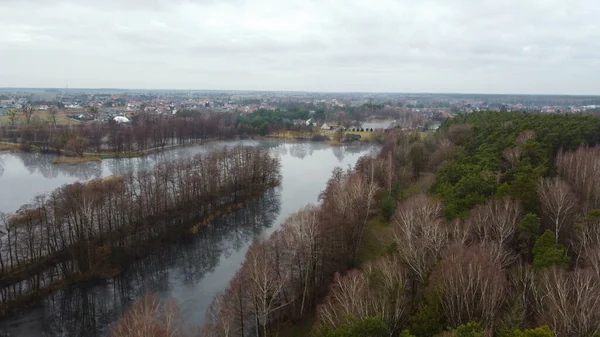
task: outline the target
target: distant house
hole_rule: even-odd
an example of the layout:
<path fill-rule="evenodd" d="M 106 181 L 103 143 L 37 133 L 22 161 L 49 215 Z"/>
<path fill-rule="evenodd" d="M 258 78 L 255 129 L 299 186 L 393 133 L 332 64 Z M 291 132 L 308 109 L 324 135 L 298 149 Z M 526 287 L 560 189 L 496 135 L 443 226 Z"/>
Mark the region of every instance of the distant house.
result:
<path fill-rule="evenodd" d="M 336 122 L 325 122 L 321 127 L 322 130 L 333 130 L 337 128 L 338 127 L 338 123 Z"/>
<path fill-rule="evenodd" d="M 312 118 L 309 119 L 305 121 L 307 122 L 305 122 L 307 126 L 311 125 L 312 123 L 314 126 L 315 120 Z"/>
<path fill-rule="evenodd" d="M 112 117 L 113 116 L 115 116 L 119 114 L 119 111 L 112 109 L 104 109 L 104 113 Z"/>
<path fill-rule="evenodd" d="M 123 124 L 130 124 L 131 122 L 127 117 L 121 116 L 117 116 L 113 118 L 114 122 L 120 125 Z"/>

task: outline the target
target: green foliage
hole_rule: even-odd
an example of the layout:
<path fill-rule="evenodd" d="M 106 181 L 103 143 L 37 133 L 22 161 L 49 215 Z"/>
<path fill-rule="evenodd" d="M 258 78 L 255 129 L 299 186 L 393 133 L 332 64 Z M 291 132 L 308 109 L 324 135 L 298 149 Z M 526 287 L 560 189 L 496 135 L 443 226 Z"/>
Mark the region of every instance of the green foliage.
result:
<path fill-rule="evenodd" d="M 517 329 L 510 331 L 503 332 L 499 334 L 499 337 L 552 337 L 553 335 L 552 331 L 550 330 L 548 326 L 543 326 L 536 328 L 523 331 Z"/>
<path fill-rule="evenodd" d="M 360 319 L 353 317 L 349 317 L 350 322 L 337 328 L 333 328 L 325 327 L 321 329 L 317 335 L 319 337 L 386 337 L 390 335 L 386 324 L 381 317 L 377 316 L 375 317 L 367 317 Z"/>
<path fill-rule="evenodd" d="M 540 228 L 541 220 L 537 215 L 532 213 L 528 213 L 519 223 L 519 228 L 518 237 L 520 245 L 521 250 L 530 260 L 533 247 L 535 242 L 538 237 Z"/>
<path fill-rule="evenodd" d="M 318 121 L 324 121 L 326 118 L 325 111 L 321 109 L 317 110 L 316 110 L 314 115 L 313 116 L 314 119 Z"/>
<path fill-rule="evenodd" d="M 458 327 L 455 329 L 449 330 L 450 336 L 455 337 L 484 337 L 484 333 L 482 327 L 476 322 L 472 321 Z"/>
<path fill-rule="evenodd" d="M 566 269 L 569 265 L 569 258 L 565 253 L 565 247 L 561 244 L 556 243 L 554 233 L 550 230 L 546 230 L 542 236 L 537 239 L 533 248 L 533 253 L 534 257 L 533 264 L 534 269 L 539 270 L 554 266 Z"/>
<path fill-rule="evenodd" d="M 396 204 L 395 199 L 388 195 L 386 195 L 382 198 L 381 203 L 381 215 L 387 220 L 389 220 L 394 213 L 395 212 Z"/>
<path fill-rule="evenodd" d="M 417 311 L 410 319 L 411 323 L 410 327 L 410 331 L 418 336 L 432 336 L 444 330 L 445 326 L 444 318 L 441 310 L 439 296 L 436 292 L 428 291 L 424 294 L 424 298 L 418 305 Z"/>
<path fill-rule="evenodd" d="M 600 140 L 600 119 L 590 116 L 568 115 L 531 114 L 515 112 L 477 112 L 466 114 L 459 114 L 452 120 L 446 120 L 440 128 L 440 132 L 455 142 L 459 149 L 451 160 L 438 171 L 435 182 L 432 187 L 432 192 L 442 198 L 446 208 L 447 218 L 465 218 L 473 207 L 495 194 L 499 196 L 511 196 L 522 200 L 526 212 L 539 213 L 538 197 L 536 191 L 536 182 L 542 177 L 555 175 L 554 156 L 560 149 L 573 150 L 582 144 L 594 145 Z M 520 156 L 517 163 L 510 164 L 503 159 L 503 150 L 512 147 L 520 147 Z M 533 131 L 535 137 L 517 144 L 516 139 L 523 131 Z M 465 124 L 471 125 L 471 129 L 466 128 Z"/>
<path fill-rule="evenodd" d="M 415 335 L 411 334 L 409 330 L 404 330 L 400 333 L 399 337 L 418 337 Z"/>
<path fill-rule="evenodd" d="M 397 252 L 398 248 L 397 247 L 397 243 L 395 242 L 393 242 L 389 244 L 384 246 L 381 253 L 383 255 L 391 255 Z"/>
<path fill-rule="evenodd" d="M 578 223 L 574 225 L 575 230 L 581 230 L 587 228 L 585 227 L 596 226 L 600 221 L 600 210 L 598 209 L 591 209 L 581 223 Z"/>
<path fill-rule="evenodd" d="M 535 167 L 531 165 L 528 158 L 524 158 L 511 169 L 505 172 L 504 178 L 508 181 L 498 187 L 497 196 L 501 197 L 506 196 L 510 196 L 521 200 L 526 212 L 535 213 L 539 213 L 539 200 L 537 192 L 537 183 L 541 177 L 545 176 L 547 172 L 547 167 L 543 165 Z"/>
<path fill-rule="evenodd" d="M 490 171 L 482 171 L 477 165 L 459 164 L 455 165 L 451 164 L 443 167 L 435 178 L 442 176 L 436 183 L 433 188 L 442 199 L 446 207 L 446 215 L 448 219 L 459 218 L 466 218 L 470 209 L 476 205 L 480 204 L 495 193 L 497 186 L 496 177 Z M 446 174 L 447 178 L 442 177 Z"/>
<path fill-rule="evenodd" d="M 243 124 L 250 126 L 258 130 L 262 134 L 264 134 L 270 125 L 280 125 L 282 126 L 290 124 L 290 122 L 296 119 L 300 119 L 305 120 L 309 119 L 309 112 L 305 110 L 294 109 L 286 110 L 273 110 L 259 109 L 258 111 L 248 114 L 241 114 L 237 116 L 236 125 Z"/>
<path fill-rule="evenodd" d="M 196 115 L 200 113 L 200 110 L 184 109 L 180 109 L 182 110 L 178 110 L 176 114 L 176 117 L 190 117 Z"/>
<path fill-rule="evenodd" d="M 418 179 L 421 173 L 425 168 L 427 164 L 428 158 L 428 154 L 425 146 L 423 142 L 414 142 L 410 147 L 409 153 L 409 157 L 412 165 L 413 178 Z"/>

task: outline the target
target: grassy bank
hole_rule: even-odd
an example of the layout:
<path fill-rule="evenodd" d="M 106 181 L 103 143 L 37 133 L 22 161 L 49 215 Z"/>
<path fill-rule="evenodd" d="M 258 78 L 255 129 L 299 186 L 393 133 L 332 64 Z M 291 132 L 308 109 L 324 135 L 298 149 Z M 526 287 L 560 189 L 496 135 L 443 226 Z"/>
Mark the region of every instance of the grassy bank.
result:
<path fill-rule="evenodd" d="M 77 120 L 70 118 L 68 113 L 61 111 L 56 114 L 56 125 L 71 125 L 80 124 L 81 122 Z M 43 123 L 48 122 L 52 119 L 48 111 L 37 111 L 33 113 L 31 123 Z M 17 111 L 17 116 L 16 125 L 22 125 L 26 124 L 26 119 L 21 111 Z M 9 115 L 4 116 L 0 116 L 0 125 L 8 125 L 11 123 Z"/>
<path fill-rule="evenodd" d="M 0 144 L 0 151 L 16 151 L 20 150 L 20 148 L 19 144 L 1 143 Z"/>
<path fill-rule="evenodd" d="M 96 156 L 71 157 L 66 157 L 62 156 L 60 157 L 54 158 L 52 161 L 53 164 L 67 164 L 72 165 L 89 162 L 97 162 L 102 160 L 100 157 Z"/>
<path fill-rule="evenodd" d="M 267 137 L 272 138 L 284 139 L 288 140 L 307 139 L 309 139 L 317 133 L 309 131 L 291 131 L 288 130 L 284 131 L 278 131 L 267 135 Z"/>

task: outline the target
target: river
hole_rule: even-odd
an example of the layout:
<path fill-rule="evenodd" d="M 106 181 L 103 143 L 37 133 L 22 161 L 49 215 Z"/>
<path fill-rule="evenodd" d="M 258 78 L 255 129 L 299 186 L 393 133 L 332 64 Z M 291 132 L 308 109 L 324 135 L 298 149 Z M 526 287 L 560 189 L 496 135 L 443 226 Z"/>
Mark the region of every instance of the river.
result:
<path fill-rule="evenodd" d="M 50 294 L 38 307 L 20 311 L 0 321 L 0 336 L 36 337 L 41 336 L 106 336 L 111 326 L 133 302 L 148 291 L 157 294 L 162 298 L 174 299 L 178 303 L 183 321 L 189 328 L 203 323 L 206 309 L 217 292 L 224 289 L 243 261 L 249 245 L 255 240 L 266 237 L 278 228 L 288 215 L 309 203 L 315 203 L 334 167 L 352 167 L 361 155 L 377 153 L 379 146 L 360 143 L 332 147 L 324 143 L 286 143 L 268 140 L 245 140 L 212 143 L 205 145 L 173 149 L 141 158 L 108 159 L 103 161 L 72 165 L 56 165 L 51 163 L 52 155 L 21 153 L 0 153 L 0 212 L 13 212 L 39 193 L 48 192 L 61 185 L 151 167 L 158 162 L 171 160 L 223 147 L 236 145 L 257 146 L 266 149 L 281 160 L 282 185 L 241 209 L 220 218 L 187 240 L 154 253 L 129 266 L 125 272 L 117 277 L 102 282 L 76 286 Z"/>

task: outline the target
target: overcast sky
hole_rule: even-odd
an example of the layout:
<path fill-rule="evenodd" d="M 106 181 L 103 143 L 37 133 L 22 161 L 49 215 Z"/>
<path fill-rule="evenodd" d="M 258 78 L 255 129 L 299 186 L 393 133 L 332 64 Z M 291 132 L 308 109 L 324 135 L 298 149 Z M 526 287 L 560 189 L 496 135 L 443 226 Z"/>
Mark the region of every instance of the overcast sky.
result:
<path fill-rule="evenodd" d="M 86 87 L 188 89 L 423 92 L 581 94 L 600 94 L 600 0 L 376 0 L 361 1 L 295 0 L 0 0 L 0 87 Z"/>

